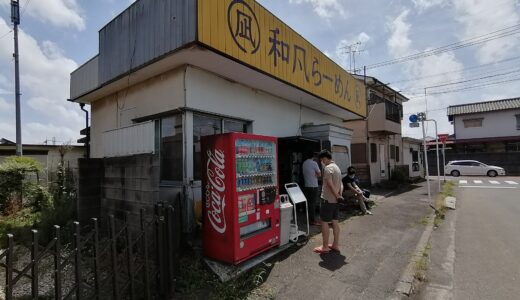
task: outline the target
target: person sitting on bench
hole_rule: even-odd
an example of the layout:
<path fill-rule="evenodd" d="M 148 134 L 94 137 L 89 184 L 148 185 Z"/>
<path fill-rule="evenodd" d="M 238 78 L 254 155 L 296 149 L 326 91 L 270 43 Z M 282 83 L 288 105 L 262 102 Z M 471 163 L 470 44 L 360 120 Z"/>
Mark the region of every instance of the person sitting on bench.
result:
<path fill-rule="evenodd" d="M 344 198 L 347 199 L 351 197 L 355 198 L 358 203 L 363 214 L 372 215 L 371 211 L 367 209 L 367 205 L 365 202 L 369 200 L 364 197 L 362 189 L 357 185 L 358 180 L 355 174 L 355 168 L 351 166 L 347 170 L 347 174 L 342 180 L 344 187 Z"/>

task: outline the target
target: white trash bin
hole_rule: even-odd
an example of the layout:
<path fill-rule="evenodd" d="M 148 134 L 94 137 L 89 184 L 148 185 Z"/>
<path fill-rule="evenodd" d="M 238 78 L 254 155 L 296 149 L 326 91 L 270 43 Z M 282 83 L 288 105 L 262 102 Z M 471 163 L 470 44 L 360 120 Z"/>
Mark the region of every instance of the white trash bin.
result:
<path fill-rule="evenodd" d="M 280 195 L 280 220 L 281 218 L 280 225 L 280 246 L 288 244 L 291 232 L 291 224 L 293 220 L 293 205 L 289 200 L 288 195 Z"/>

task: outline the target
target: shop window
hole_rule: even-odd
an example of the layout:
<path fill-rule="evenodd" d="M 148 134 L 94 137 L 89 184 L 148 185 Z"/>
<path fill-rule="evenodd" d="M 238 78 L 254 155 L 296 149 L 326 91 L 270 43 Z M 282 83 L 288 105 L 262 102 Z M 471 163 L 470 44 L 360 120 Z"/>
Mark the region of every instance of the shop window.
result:
<path fill-rule="evenodd" d="M 516 117 L 516 129 L 519 130 L 520 130 L 520 114 L 517 114 Z"/>
<path fill-rule="evenodd" d="M 194 180 L 202 180 L 202 165 L 201 145 L 200 141 L 203 136 L 213 135 L 232 132 L 247 132 L 248 123 L 243 121 L 233 120 L 212 116 L 194 114 L 193 119 L 193 160 L 194 158 L 193 167 Z"/>
<path fill-rule="evenodd" d="M 399 150 L 400 150 L 398 146 L 395 147 L 395 152 L 396 162 L 399 162 L 400 160 L 400 155 Z"/>
<path fill-rule="evenodd" d="M 396 158 L 396 149 L 395 145 L 390 145 L 390 158 L 395 160 Z"/>
<path fill-rule="evenodd" d="M 475 119 L 467 119 L 463 120 L 464 126 L 465 128 L 469 128 L 482 127 L 483 119 L 484 118 L 477 118 Z"/>
<path fill-rule="evenodd" d="M 224 133 L 237 132 L 247 132 L 247 123 L 239 121 L 231 120 L 224 120 Z"/>
<path fill-rule="evenodd" d="M 178 116 L 167 117 L 160 120 L 160 124 L 161 138 L 160 142 L 161 164 L 161 181 L 166 182 L 183 181 L 183 143 L 182 120 L 182 115 L 176 115 Z"/>
<path fill-rule="evenodd" d="M 485 144 L 467 144 L 465 147 L 465 152 L 468 153 L 476 153 L 485 152 Z"/>
<path fill-rule="evenodd" d="M 375 143 L 371 143 L 370 146 L 371 162 L 377 162 L 377 145 Z"/>
<path fill-rule="evenodd" d="M 520 152 L 520 142 L 516 142 L 512 143 L 508 143 L 507 146 L 507 150 L 505 151 L 510 152 Z"/>

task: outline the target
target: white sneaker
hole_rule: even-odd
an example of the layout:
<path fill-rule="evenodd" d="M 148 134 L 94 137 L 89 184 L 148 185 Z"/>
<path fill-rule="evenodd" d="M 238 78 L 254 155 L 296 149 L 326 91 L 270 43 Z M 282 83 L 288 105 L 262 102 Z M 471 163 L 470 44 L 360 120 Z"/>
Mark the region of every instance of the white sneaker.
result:
<path fill-rule="evenodd" d="M 368 215 L 373 215 L 373 213 L 369 210 L 367 210 L 365 214 Z"/>

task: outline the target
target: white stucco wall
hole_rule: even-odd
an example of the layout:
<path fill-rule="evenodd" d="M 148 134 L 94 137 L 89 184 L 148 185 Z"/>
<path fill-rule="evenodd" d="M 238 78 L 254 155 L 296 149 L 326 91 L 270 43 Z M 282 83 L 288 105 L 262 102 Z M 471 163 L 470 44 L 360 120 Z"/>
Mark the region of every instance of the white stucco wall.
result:
<path fill-rule="evenodd" d="M 102 136 L 104 132 L 132 125 L 132 119 L 144 117 L 169 111 L 182 107 L 186 107 L 211 113 L 224 115 L 253 121 L 252 128 L 252 133 L 256 134 L 283 137 L 299 135 L 300 126 L 305 123 L 324 124 L 334 124 L 340 126 L 345 126 L 340 118 L 325 114 L 264 92 L 227 80 L 212 73 L 193 67 L 185 67 L 166 73 L 92 103 L 91 156 L 96 159 L 103 156 L 103 145 Z"/>
<path fill-rule="evenodd" d="M 97 101 L 92 104 L 91 109 L 92 113 L 91 138 L 91 157 L 98 158 L 103 156 L 103 145 L 102 136 L 104 132 L 128 126 L 133 124 L 132 119 L 148 116 L 173 110 L 184 106 L 184 68 L 180 68 L 163 74 Z"/>
<path fill-rule="evenodd" d="M 187 96 L 187 107 L 253 121 L 253 133 L 256 134 L 283 137 L 298 135 L 300 126 L 305 123 L 324 124 L 330 123 L 340 126 L 344 126 L 341 119 L 304 107 L 300 109 L 300 105 L 266 93 L 230 81 L 200 69 L 189 67 L 186 74 Z"/>
<path fill-rule="evenodd" d="M 454 117 L 454 128 L 457 140 L 458 139 L 489 138 L 490 137 L 501 137 L 516 136 L 520 135 L 520 130 L 516 130 L 516 116 L 514 115 L 520 114 L 520 109 L 515 110 L 497 111 L 484 113 L 463 115 Z M 464 124 L 463 120 L 470 119 L 476 119 L 478 118 L 483 118 L 482 127 L 464 128 Z"/>
<path fill-rule="evenodd" d="M 421 155 L 420 151 L 421 147 L 420 144 L 403 141 L 403 165 L 408 165 L 409 169 L 409 173 L 411 177 L 415 177 L 422 176 L 423 174 L 422 170 L 423 168 L 421 163 L 420 162 L 420 155 Z M 412 168 L 413 158 L 412 154 L 409 149 L 413 149 L 413 150 L 418 152 L 418 157 L 419 167 L 419 171 L 414 172 Z"/>

